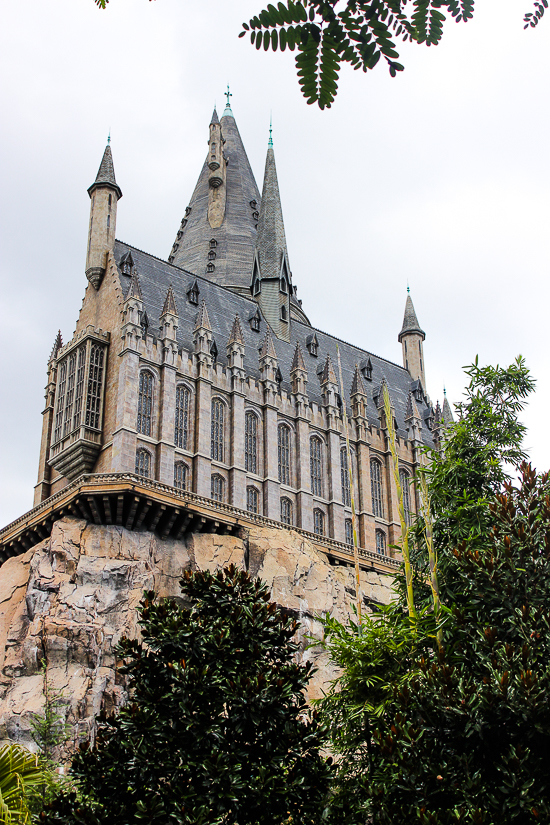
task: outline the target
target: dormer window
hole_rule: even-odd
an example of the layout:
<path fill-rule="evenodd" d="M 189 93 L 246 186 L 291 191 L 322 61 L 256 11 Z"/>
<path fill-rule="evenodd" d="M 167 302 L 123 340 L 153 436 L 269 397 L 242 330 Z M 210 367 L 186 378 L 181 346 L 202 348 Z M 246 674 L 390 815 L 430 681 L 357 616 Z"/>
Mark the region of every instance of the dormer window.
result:
<path fill-rule="evenodd" d="M 211 250 L 216 248 L 218 243 L 216 239 L 211 239 L 209 245 Z"/>
<path fill-rule="evenodd" d="M 367 380 L 372 381 L 372 371 L 373 369 L 370 357 L 368 360 L 361 362 L 361 370 L 363 377 Z"/>
<path fill-rule="evenodd" d="M 185 217 L 187 218 L 191 212 L 192 210 L 192 209 L 189 205 L 185 210 Z"/>
<path fill-rule="evenodd" d="M 254 295 L 256 295 L 260 294 L 261 290 L 261 283 L 259 279 L 256 279 L 254 283 Z"/>
<path fill-rule="evenodd" d="M 254 211 L 252 216 L 254 220 L 258 220 L 259 218 L 259 213 L 258 211 Z"/>
<path fill-rule="evenodd" d="M 215 251 L 211 249 L 208 253 L 208 260 L 210 260 L 211 261 L 216 259 L 216 253 Z"/>
<path fill-rule="evenodd" d="M 207 265 L 206 269 L 207 273 L 211 273 L 214 272 L 215 268 L 215 266 L 213 263 L 209 262 Z"/>
<path fill-rule="evenodd" d="M 197 282 L 196 280 L 191 287 L 187 292 L 188 299 L 190 303 L 194 305 L 198 305 L 199 299 L 199 293 L 200 293 Z"/>
<path fill-rule="evenodd" d="M 309 353 L 313 357 L 318 357 L 318 341 L 315 334 L 306 337 L 306 347 Z"/>
<path fill-rule="evenodd" d="M 280 290 L 281 292 L 286 294 L 287 292 L 287 287 L 286 282 L 284 278 L 281 278 L 280 281 Z"/>
<path fill-rule="evenodd" d="M 126 252 L 122 257 L 120 261 L 120 267 L 122 274 L 129 276 L 131 275 L 134 264 L 132 256 L 130 252 Z"/>
<path fill-rule="evenodd" d="M 255 313 L 255 314 L 251 316 L 249 320 L 250 326 L 252 331 L 257 332 L 261 331 L 260 330 L 260 316 L 258 312 Z"/>
<path fill-rule="evenodd" d="M 256 209 L 257 205 L 257 201 L 255 200 L 251 200 L 250 203 L 250 207 L 254 210 Z"/>
<path fill-rule="evenodd" d="M 282 305 L 280 309 L 280 319 L 286 322 L 288 319 L 287 314 L 287 310 L 285 305 Z"/>

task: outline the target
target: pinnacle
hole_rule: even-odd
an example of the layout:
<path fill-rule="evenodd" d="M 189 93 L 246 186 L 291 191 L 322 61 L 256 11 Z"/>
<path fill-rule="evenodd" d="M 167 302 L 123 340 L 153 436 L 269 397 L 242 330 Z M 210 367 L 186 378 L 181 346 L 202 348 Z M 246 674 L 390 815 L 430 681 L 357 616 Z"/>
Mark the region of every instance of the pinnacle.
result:
<path fill-rule="evenodd" d="M 173 315 L 178 316 L 178 312 L 173 291 L 171 283 L 168 289 L 162 311 L 161 312 L 161 317 L 166 314 L 169 313 Z"/>
<path fill-rule="evenodd" d="M 329 353 L 327 356 L 324 367 L 321 379 L 322 384 L 330 383 L 337 384 L 337 380 L 333 365 Z"/>
<path fill-rule="evenodd" d="M 217 113 L 216 107 L 214 107 L 213 113 L 211 121 L 211 125 L 214 124 L 219 124 L 219 119 Z"/>
<path fill-rule="evenodd" d="M 141 290 L 139 279 L 137 271 L 134 270 L 131 276 L 130 284 L 126 298 L 127 301 L 130 298 L 134 298 L 138 300 L 143 300 Z"/>
<path fill-rule="evenodd" d="M 235 317 L 229 337 L 228 344 L 236 343 L 245 345 L 244 336 L 238 313 Z"/>
<path fill-rule="evenodd" d="M 62 347 L 63 345 L 61 332 L 62 331 L 58 330 L 50 356 L 49 360 L 51 361 L 54 357 L 55 358 L 58 352 Z"/>
<path fill-rule="evenodd" d="M 420 419 L 420 415 L 412 391 L 409 391 L 405 416 L 405 421 L 413 419 Z"/>
<path fill-rule="evenodd" d="M 299 342 L 297 342 L 291 367 L 291 373 L 296 370 L 301 370 L 307 373 L 307 371 L 303 357 L 302 350 Z"/>
<path fill-rule="evenodd" d="M 441 426 L 443 417 L 442 418 L 442 413 L 439 401 L 437 401 L 437 402 L 434 415 L 435 419 L 435 426 L 437 427 Z"/>
<path fill-rule="evenodd" d="M 260 352 L 260 359 L 269 356 L 275 358 L 277 358 L 270 327 L 268 325 L 266 334 Z"/>
<path fill-rule="evenodd" d="M 451 407 L 447 399 L 446 394 L 445 396 L 443 406 L 442 415 L 444 423 L 448 427 L 454 423 L 454 418 Z"/>
<path fill-rule="evenodd" d="M 407 295 L 403 324 L 401 331 L 398 338 L 400 342 L 404 334 L 416 332 L 425 338 L 425 333 L 420 327 L 410 294 Z"/>
<path fill-rule="evenodd" d="M 205 300 L 203 299 L 199 312 L 197 315 L 195 326 L 195 331 L 202 328 L 212 331 L 212 328 L 210 323 Z"/>
<path fill-rule="evenodd" d="M 356 363 L 351 389 L 351 395 L 359 394 L 366 395 L 366 390 L 362 378 L 360 370 L 358 365 Z"/>
<path fill-rule="evenodd" d="M 94 183 L 89 187 L 88 192 L 90 196 L 95 189 L 101 186 L 109 186 L 116 191 L 119 200 L 122 196 L 122 192 L 116 181 L 113 162 L 112 154 L 110 145 L 108 144 L 105 149 L 101 163 Z"/>

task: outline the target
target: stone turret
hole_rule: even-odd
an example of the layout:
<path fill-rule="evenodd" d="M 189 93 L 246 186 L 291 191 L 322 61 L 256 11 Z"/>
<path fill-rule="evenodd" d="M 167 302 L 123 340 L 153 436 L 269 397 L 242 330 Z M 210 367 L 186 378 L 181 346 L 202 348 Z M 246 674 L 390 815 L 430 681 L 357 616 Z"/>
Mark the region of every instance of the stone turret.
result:
<path fill-rule="evenodd" d="M 122 336 L 125 349 L 137 350 L 139 341 L 143 336 L 142 327 L 141 325 L 144 312 L 143 300 L 141 290 L 138 273 L 134 270 L 132 274 L 128 291 L 123 306 L 123 313 Z"/>
<path fill-rule="evenodd" d="M 179 320 L 178 311 L 171 284 L 168 289 L 160 317 L 160 333 L 159 337 L 163 344 L 163 359 L 165 363 L 169 363 L 175 365 L 178 350 L 177 339 L 178 324 Z"/>
<path fill-rule="evenodd" d="M 425 333 L 420 327 L 410 295 L 409 293 L 407 296 L 403 325 L 398 337 L 399 342 L 402 343 L 403 357 L 403 365 L 409 372 L 413 380 L 421 380 L 423 388 L 426 388 L 424 364 L 423 343 L 425 339 Z"/>
<path fill-rule="evenodd" d="M 198 365 L 198 372 L 201 377 L 208 377 L 209 369 L 212 365 L 213 359 L 211 351 L 213 340 L 213 333 L 206 306 L 206 303 L 203 299 L 199 312 L 197 316 L 193 335 L 195 352 Z"/>
<path fill-rule="evenodd" d="M 367 408 L 368 398 L 366 389 L 364 385 L 360 369 L 358 364 L 356 364 L 350 394 L 352 411 L 352 415 L 355 419 L 367 421 Z"/>
<path fill-rule="evenodd" d="M 295 396 L 297 414 L 303 417 L 307 417 L 308 408 L 307 385 L 308 380 L 307 373 L 307 369 L 305 364 L 301 347 L 298 341 L 297 342 L 291 366 L 290 373 L 292 392 Z"/>
<path fill-rule="evenodd" d="M 338 416 L 338 386 L 335 371 L 329 354 L 327 354 L 323 370 L 321 374 L 321 384 L 325 406 L 327 411 L 328 421 L 328 425 L 331 429 L 336 427 L 336 420 Z"/>
<path fill-rule="evenodd" d="M 215 108 L 209 128 L 209 144 L 207 165 L 209 170 L 208 222 L 213 229 L 219 228 L 223 222 L 225 213 L 226 197 L 226 161 L 223 150 L 224 139 L 222 133 L 222 129 Z"/>
<path fill-rule="evenodd" d="M 114 247 L 116 227 L 117 204 L 122 195 L 122 191 L 116 182 L 110 144 L 105 149 L 103 157 L 95 180 L 88 190 L 91 200 L 88 242 L 86 262 L 86 276 L 95 289 L 99 290 L 105 272 L 107 255 Z"/>
<path fill-rule="evenodd" d="M 417 406 L 412 392 L 410 391 L 408 396 L 407 405 L 405 416 L 405 423 L 407 428 L 408 440 L 416 444 L 422 443 L 422 419 Z"/>
<path fill-rule="evenodd" d="M 252 295 L 259 303 L 266 319 L 277 337 L 285 341 L 290 342 L 290 299 L 293 291 L 277 176 L 273 146 L 270 138 L 267 154 L 255 252 L 251 286 Z"/>
<path fill-rule="evenodd" d="M 261 376 L 261 380 L 264 387 L 264 399 L 266 403 L 274 403 L 275 396 L 278 392 L 278 384 L 277 380 L 279 369 L 277 356 L 270 328 L 268 326 L 266 334 L 259 353 L 259 368 Z"/>
<path fill-rule="evenodd" d="M 233 389 L 242 390 L 242 382 L 245 378 L 244 362 L 245 346 L 244 335 L 238 313 L 235 317 L 229 337 L 226 349 L 228 363 L 228 367 L 231 373 L 233 381 Z"/>

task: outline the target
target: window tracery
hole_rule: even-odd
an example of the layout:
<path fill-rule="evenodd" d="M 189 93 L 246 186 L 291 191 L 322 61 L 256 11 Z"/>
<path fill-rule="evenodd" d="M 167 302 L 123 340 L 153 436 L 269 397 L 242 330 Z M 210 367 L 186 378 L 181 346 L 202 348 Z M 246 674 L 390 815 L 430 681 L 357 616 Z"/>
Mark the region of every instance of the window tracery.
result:
<path fill-rule="evenodd" d="M 370 463 L 371 479 L 371 491 L 373 512 L 376 517 L 383 517 L 384 513 L 383 508 L 382 483 L 381 466 L 379 461 L 373 458 Z"/>
<path fill-rule="evenodd" d="M 257 474 L 257 416 L 251 412 L 247 412 L 245 416 L 245 468 L 247 472 Z"/>
<path fill-rule="evenodd" d="M 151 477 L 151 455 L 145 448 L 138 448 L 136 452 L 135 469 L 135 474 L 149 478 Z"/>
<path fill-rule="evenodd" d="M 321 439 L 314 435 L 310 440 L 310 467 L 312 492 L 314 496 L 322 497 L 322 444 Z"/>
<path fill-rule="evenodd" d="M 189 469 L 187 465 L 183 462 L 176 462 L 174 465 L 174 487 L 183 490 L 187 490 L 189 482 Z"/>
<path fill-rule="evenodd" d="M 290 429 L 286 423 L 278 426 L 278 472 L 279 482 L 283 484 L 290 485 Z"/>
<path fill-rule="evenodd" d="M 223 402 L 216 398 L 212 400 L 211 409 L 211 458 L 216 461 L 224 462 L 224 418 L 225 408 Z"/>
<path fill-rule="evenodd" d="M 175 427 L 175 446 L 184 449 L 188 449 L 189 411 L 190 393 L 188 388 L 180 384 L 176 389 Z"/>
<path fill-rule="evenodd" d="M 137 422 L 137 432 L 151 437 L 152 425 L 153 387 L 153 374 L 144 370 L 140 372 L 139 381 L 138 409 Z"/>
<path fill-rule="evenodd" d="M 280 502 L 281 506 L 281 522 L 288 525 L 292 525 L 293 521 L 293 512 L 292 503 L 289 498 L 283 497 Z"/>

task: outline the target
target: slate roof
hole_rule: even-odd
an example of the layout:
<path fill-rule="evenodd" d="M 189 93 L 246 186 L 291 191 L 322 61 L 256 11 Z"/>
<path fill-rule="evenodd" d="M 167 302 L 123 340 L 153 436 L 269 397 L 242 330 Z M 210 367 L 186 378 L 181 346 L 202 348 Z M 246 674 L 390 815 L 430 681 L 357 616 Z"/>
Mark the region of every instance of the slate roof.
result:
<path fill-rule="evenodd" d="M 117 265 L 126 252 L 131 251 L 140 285 L 151 334 L 158 334 L 161 313 L 168 289 L 171 283 L 179 315 L 178 344 L 189 352 L 194 352 L 193 332 L 200 307 L 190 303 L 187 293 L 196 279 L 200 291 L 199 304 L 205 301 L 219 356 L 217 360 L 223 367 L 228 363 L 225 354 L 235 317 L 239 315 L 245 343 L 244 367 L 249 376 L 259 380 L 259 350 L 265 339 L 267 328 L 266 321 L 254 300 L 212 282 L 210 278 L 199 276 L 116 240 L 114 252 Z M 398 365 L 320 331 L 298 321 L 292 321 L 290 343 L 271 336 L 282 375 L 282 391 L 291 392 L 290 373 L 297 342 L 301 345 L 308 374 L 308 398 L 319 405 L 323 403 L 318 366 L 322 370 L 328 354 L 333 364 L 338 362 L 336 347 L 339 343 L 347 405 L 350 410 L 350 394 L 356 365 L 369 360 L 372 364 L 372 381 L 363 379 L 368 399 L 367 412 L 369 423 L 379 427 L 379 419 L 374 397 L 378 396 L 383 378 L 387 380 L 398 426 L 398 435 L 406 437 L 405 417 L 408 397 L 412 382 L 409 372 Z M 319 344 L 318 357 L 311 356 L 306 347 L 306 341 L 314 333 Z M 249 319 L 259 311 L 261 319 L 259 334 L 251 329 Z M 131 279 L 129 275 L 120 274 L 123 294 L 127 294 Z M 418 404 L 421 416 L 426 420 L 431 412 L 425 401 Z M 426 443 L 432 444 L 431 433 L 424 426 L 423 436 Z"/>
<path fill-rule="evenodd" d="M 262 279 L 279 278 L 283 256 L 288 257 L 280 196 L 273 147 L 269 144 L 267 153 L 262 194 L 262 200 L 258 224 L 256 245 Z"/>
<path fill-rule="evenodd" d="M 249 287 L 251 282 L 256 238 L 257 213 L 260 209 L 261 197 L 243 144 L 234 117 L 224 112 L 220 122 L 224 140 L 224 154 L 227 159 L 226 176 L 226 208 L 224 220 L 221 227 L 212 230 L 208 221 L 209 169 L 205 161 L 196 186 L 186 211 L 185 225 L 181 230 L 181 238 L 175 241 L 180 245 L 174 255 L 173 264 L 201 275 L 206 273 L 211 240 L 217 241 L 215 260 L 211 261 L 216 268 L 208 276 L 210 281 L 221 284 Z M 250 205 L 255 200 L 256 206 Z"/>

